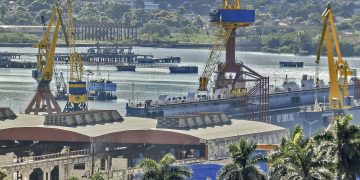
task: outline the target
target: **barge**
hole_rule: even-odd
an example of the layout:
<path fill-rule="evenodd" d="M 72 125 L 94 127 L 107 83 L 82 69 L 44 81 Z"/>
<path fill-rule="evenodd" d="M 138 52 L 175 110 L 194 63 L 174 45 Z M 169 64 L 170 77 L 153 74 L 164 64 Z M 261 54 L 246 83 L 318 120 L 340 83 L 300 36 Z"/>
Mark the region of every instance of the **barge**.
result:
<path fill-rule="evenodd" d="M 196 66 L 171 66 L 170 68 L 169 66 L 170 73 L 186 74 L 193 74 L 191 73 L 195 74 L 193 73 L 197 74 L 198 72 L 198 67 Z"/>
<path fill-rule="evenodd" d="M 302 68 L 304 63 L 304 62 L 297 61 L 299 62 L 293 61 L 280 61 L 279 63 L 280 67 L 287 67 L 298 68 Z"/>

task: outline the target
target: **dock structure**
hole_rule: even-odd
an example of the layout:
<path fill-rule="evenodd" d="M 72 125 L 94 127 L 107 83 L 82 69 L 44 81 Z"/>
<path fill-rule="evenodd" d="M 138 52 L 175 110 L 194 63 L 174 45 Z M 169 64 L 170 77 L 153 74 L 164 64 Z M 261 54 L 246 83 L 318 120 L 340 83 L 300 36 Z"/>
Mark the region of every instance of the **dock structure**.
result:
<path fill-rule="evenodd" d="M 138 34 L 138 27 L 134 26 L 120 24 L 120 23 L 98 22 L 94 22 L 79 20 L 75 20 L 75 33 L 78 40 L 88 40 L 99 41 L 120 40 L 127 39 L 136 38 Z"/>
<path fill-rule="evenodd" d="M 89 48 L 86 53 L 82 53 L 83 61 L 86 65 L 111 65 L 130 64 L 135 65 L 141 67 L 146 67 L 150 68 L 157 67 L 164 67 L 168 68 L 172 64 L 181 62 L 181 57 L 171 57 L 155 58 L 151 55 L 136 54 L 132 52 L 133 47 L 103 47 Z M 59 53 L 54 56 L 56 62 L 61 63 L 65 63 L 69 62 L 69 55 L 64 53 Z"/>
<path fill-rule="evenodd" d="M 10 57 L 12 59 L 20 59 L 21 58 L 21 54 L 20 53 L 16 53 L 4 52 L 0 52 L 0 57 Z"/>
<path fill-rule="evenodd" d="M 96 48 L 89 48 L 87 52 L 87 53 L 82 54 L 84 59 L 84 62 L 88 64 L 110 64 L 127 63 L 134 64 L 136 59 L 137 55 L 132 52 L 132 47 L 104 47 L 102 48 L 98 47 Z"/>

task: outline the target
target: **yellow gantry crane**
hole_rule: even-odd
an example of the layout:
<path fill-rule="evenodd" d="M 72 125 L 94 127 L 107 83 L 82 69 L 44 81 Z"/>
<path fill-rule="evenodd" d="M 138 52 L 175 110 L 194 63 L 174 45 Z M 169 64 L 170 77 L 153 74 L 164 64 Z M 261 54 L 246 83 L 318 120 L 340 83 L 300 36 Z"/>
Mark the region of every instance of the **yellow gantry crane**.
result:
<path fill-rule="evenodd" d="M 223 0 L 223 8 L 215 12 L 210 14 L 211 18 L 211 23 L 216 25 L 219 30 L 216 37 L 217 37 L 213 44 L 211 52 L 206 64 L 203 72 L 199 80 L 199 86 L 198 91 L 207 91 L 207 87 L 210 79 L 215 69 L 219 62 L 222 52 L 225 48 L 230 37 L 232 33 L 235 33 L 236 29 L 240 27 L 245 27 L 249 26 L 253 22 L 249 21 L 250 22 L 245 22 L 239 19 L 239 17 L 248 15 L 240 12 L 240 0 L 233 0 L 233 5 L 229 5 L 228 0 Z M 234 16 L 238 16 L 238 18 L 234 18 Z"/>
<path fill-rule="evenodd" d="M 50 83 L 52 80 L 54 68 L 54 58 L 60 25 L 65 35 L 65 40 L 67 40 L 65 29 L 62 19 L 62 10 L 57 3 L 52 9 L 52 14 L 50 18 L 49 23 L 44 33 L 43 39 L 33 46 L 38 49 L 37 60 L 37 69 L 32 71 L 32 77 L 36 80 L 38 84 L 35 96 L 33 98 L 28 105 L 25 111 L 26 115 L 32 113 L 37 114 L 40 112 L 47 112 L 48 114 L 61 112 L 61 109 L 51 92 L 50 87 Z M 55 22 L 55 26 L 53 32 L 53 36 L 51 40 L 49 36 Z"/>
<path fill-rule="evenodd" d="M 325 40 L 326 45 L 328 61 L 329 74 L 330 80 L 329 100 L 329 104 L 330 109 L 336 110 L 345 109 L 344 102 L 344 97 L 349 96 L 348 83 L 348 76 L 352 76 L 352 72 L 348 65 L 347 61 L 343 60 L 338 38 L 335 27 L 332 10 L 329 3 L 326 9 L 322 15 L 323 23 L 323 27 L 320 39 L 319 47 L 318 47 L 316 63 L 319 65 L 322 51 L 323 47 L 323 43 Z M 337 59 L 335 62 L 334 58 L 334 54 L 333 49 L 334 45 L 336 51 Z M 316 84 L 318 87 L 319 80 L 318 76 L 318 72 L 316 72 Z M 334 43 L 335 44 L 331 43 L 333 38 Z"/>
<path fill-rule="evenodd" d="M 77 53 L 75 48 L 76 44 L 76 38 L 74 26 L 74 22 L 72 0 L 67 0 L 68 16 L 68 33 L 70 53 L 70 76 L 69 87 L 68 85 L 69 91 L 68 100 L 64 109 L 64 112 L 83 111 L 88 109 L 86 103 L 88 99 L 87 92 L 87 86 L 85 81 L 82 81 L 83 63 L 81 55 Z"/>

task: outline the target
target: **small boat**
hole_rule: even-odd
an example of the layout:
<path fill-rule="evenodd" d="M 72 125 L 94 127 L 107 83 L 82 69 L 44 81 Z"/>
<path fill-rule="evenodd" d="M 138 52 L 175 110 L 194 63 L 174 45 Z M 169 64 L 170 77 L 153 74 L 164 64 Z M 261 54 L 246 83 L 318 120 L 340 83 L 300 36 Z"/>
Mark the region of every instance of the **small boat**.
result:
<path fill-rule="evenodd" d="M 293 67 L 298 68 L 303 67 L 304 62 L 296 61 L 280 61 L 279 63 L 280 67 Z"/>
<path fill-rule="evenodd" d="M 137 65 L 118 65 L 117 67 L 118 71 L 128 71 L 135 72 L 136 66 Z"/>
<path fill-rule="evenodd" d="M 96 80 L 88 82 L 89 97 L 88 95 L 89 100 L 116 100 L 117 98 L 117 96 L 112 93 L 116 92 L 116 84 L 111 81 L 103 79 L 99 79 L 101 80 Z"/>
<path fill-rule="evenodd" d="M 171 66 L 170 68 L 169 66 L 170 73 L 178 73 L 187 74 L 194 73 L 198 73 L 198 67 L 196 66 Z"/>

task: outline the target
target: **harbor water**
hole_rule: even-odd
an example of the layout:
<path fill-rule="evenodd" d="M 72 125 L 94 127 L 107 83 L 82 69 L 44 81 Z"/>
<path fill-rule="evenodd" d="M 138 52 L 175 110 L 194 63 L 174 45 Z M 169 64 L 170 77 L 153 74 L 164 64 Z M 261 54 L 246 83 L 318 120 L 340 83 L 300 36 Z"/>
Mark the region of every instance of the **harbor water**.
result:
<path fill-rule="evenodd" d="M 159 69 L 137 68 L 135 72 L 118 72 L 116 66 L 102 66 L 98 68 L 95 66 L 86 66 L 85 68 L 94 72 L 94 75 L 88 75 L 84 74 L 84 80 L 93 80 L 101 78 L 110 80 L 118 85 L 118 90 L 115 94 L 119 98 L 115 101 L 89 101 L 88 105 L 90 109 L 115 109 L 125 116 L 125 106 L 128 101 L 132 99 L 136 102 L 148 99 L 155 99 L 162 94 L 167 94 L 171 96 L 186 96 L 188 92 L 194 92 L 198 87 L 198 79 L 202 72 L 211 50 L 200 49 L 154 48 L 134 47 L 133 52 L 139 54 L 151 54 L 156 57 L 177 56 L 182 58 L 181 65 L 199 66 L 199 74 L 170 74 L 168 69 Z M 274 54 L 250 52 L 242 52 L 236 52 L 236 59 L 242 62 L 262 75 L 270 77 L 270 83 L 280 87 L 286 76 L 291 80 L 296 80 L 299 84 L 303 74 L 311 76 L 315 76 L 315 56 L 298 56 L 283 54 Z M 11 107 L 15 112 L 23 112 L 33 95 L 36 88 L 36 81 L 32 78 L 30 69 L 10 69 L 0 68 L 0 107 Z M 35 54 L 38 49 L 30 48 L 2 47 L 0 52 L 25 53 L 30 53 Z M 304 68 L 279 68 L 279 61 L 290 61 L 304 61 Z M 322 57 L 321 63 L 319 68 L 320 72 L 319 76 L 327 83 L 329 80 L 328 76 L 327 57 Z M 359 71 L 360 63 L 360 58 L 343 58 L 347 60 L 351 68 Z M 67 80 L 68 71 L 66 65 L 56 65 L 64 74 Z M 32 61 L 36 61 L 36 56 L 21 56 L 21 60 Z M 57 48 L 57 53 L 64 53 L 68 52 L 68 48 Z M 86 52 L 86 48 L 77 48 L 79 52 Z M 65 101 L 58 102 L 62 108 L 65 106 Z M 52 81 L 51 89 L 55 90 L 55 85 Z"/>

